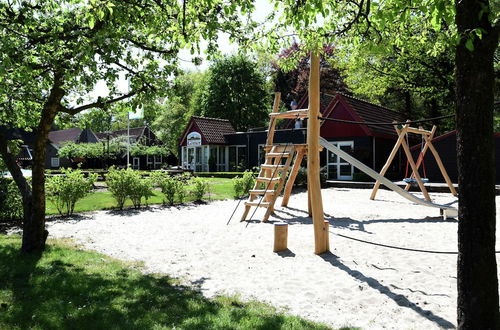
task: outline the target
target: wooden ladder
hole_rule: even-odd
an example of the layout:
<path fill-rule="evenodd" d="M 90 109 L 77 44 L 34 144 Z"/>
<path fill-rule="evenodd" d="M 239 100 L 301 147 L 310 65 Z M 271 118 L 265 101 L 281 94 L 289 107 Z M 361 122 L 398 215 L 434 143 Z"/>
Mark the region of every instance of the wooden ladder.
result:
<path fill-rule="evenodd" d="M 245 209 L 240 221 L 245 221 L 251 207 L 261 207 L 268 208 L 261 222 L 267 222 L 269 217 L 274 211 L 274 206 L 276 201 L 284 187 L 289 169 L 296 150 L 292 143 L 287 145 L 271 145 L 266 147 L 265 163 L 261 165 L 260 171 L 253 189 L 249 191 L 249 197 L 245 204 Z M 282 160 L 285 160 L 284 165 Z"/>

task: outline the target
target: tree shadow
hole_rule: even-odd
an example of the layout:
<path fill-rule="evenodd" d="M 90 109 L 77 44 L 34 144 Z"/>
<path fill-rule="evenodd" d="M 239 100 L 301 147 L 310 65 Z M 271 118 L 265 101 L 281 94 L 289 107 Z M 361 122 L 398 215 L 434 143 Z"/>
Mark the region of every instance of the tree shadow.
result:
<path fill-rule="evenodd" d="M 408 308 L 414 311 L 423 317 L 437 324 L 439 327 L 449 329 L 455 328 L 454 324 L 447 320 L 433 313 L 432 311 L 423 309 L 403 295 L 392 292 L 388 286 L 384 285 L 374 278 L 366 276 L 362 273 L 353 269 L 339 261 L 338 257 L 329 252 L 320 255 L 321 258 L 335 267 L 345 272 L 350 276 L 357 280 L 365 283 L 382 294 L 385 295 L 402 307 Z"/>
<path fill-rule="evenodd" d="M 8 220 L 0 219 L 0 234 L 3 235 L 14 232 L 21 231 L 22 229 L 22 220 Z"/>
<path fill-rule="evenodd" d="M 326 327 L 280 313 L 272 313 L 269 307 L 256 302 L 241 303 L 233 298 L 222 297 L 210 300 L 202 296 L 198 290 L 189 287 L 178 285 L 176 281 L 167 276 L 145 275 L 138 271 L 125 268 L 120 264 L 96 253 L 49 245 L 43 255 L 24 255 L 19 252 L 19 239 L 9 242 L 10 238 L 1 238 L 0 243 L 0 296 L 2 300 L 0 316 L 0 323 L 4 328 L 79 329 L 142 329 L 165 328 L 200 329 L 224 329 L 239 328 L 260 329 L 293 328 L 299 329 L 308 328 L 326 329 Z M 197 284 L 201 285 L 206 279 L 202 277 Z"/>
<path fill-rule="evenodd" d="M 46 217 L 45 223 L 55 223 L 74 222 L 94 220 L 95 220 L 95 218 L 93 214 L 74 214 L 70 216 L 59 216 L 61 215 Z"/>

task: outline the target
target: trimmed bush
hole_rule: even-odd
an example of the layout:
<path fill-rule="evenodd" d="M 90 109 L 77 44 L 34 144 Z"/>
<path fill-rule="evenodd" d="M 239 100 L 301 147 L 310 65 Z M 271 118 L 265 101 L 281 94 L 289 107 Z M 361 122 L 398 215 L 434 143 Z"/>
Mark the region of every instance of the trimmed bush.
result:
<path fill-rule="evenodd" d="M 253 172 L 249 171 L 245 171 L 242 177 L 237 177 L 233 178 L 232 183 L 233 181 L 233 186 L 234 198 L 237 199 L 248 194 L 250 189 L 252 189 L 255 183 L 255 180 Z"/>
<path fill-rule="evenodd" d="M 112 194 L 117 203 L 118 208 L 121 210 L 123 207 L 128 196 L 129 196 L 130 188 L 135 185 L 140 178 L 139 174 L 131 169 L 123 169 L 119 170 L 112 166 L 106 176 L 106 182 L 108 189 Z"/>
<path fill-rule="evenodd" d="M 155 185 L 160 188 L 163 195 L 163 203 L 165 204 L 168 202 L 169 205 L 173 205 L 175 201 L 176 189 L 177 180 L 165 172 L 154 172 L 152 175 Z"/>
<path fill-rule="evenodd" d="M 180 180 L 176 180 L 176 186 L 175 184 L 176 189 L 176 193 L 179 201 L 181 204 L 184 203 L 185 200 L 187 195 L 186 183 L 179 179 Z"/>
<path fill-rule="evenodd" d="M 147 204 L 149 197 L 153 196 L 153 181 L 150 179 L 141 179 L 139 175 L 135 179 L 134 177 L 133 183 L 129 188 L 128 195 L 132 202 L 135 208 L 140 208 L 142 199 L 144 197 L 147 206 Z"/>
<path fill-rule="evenodd" d="M 7 220 L 13 220 L 22 219 L 23 215 L 23 210 L 22 197 L 15 182 L 10 178 L 0 178 L 0 218 Z"/>
<path fill-rule="evenodd" d="M 53 176 L 47 178 L 46 187 L 46 196 L 56 207 L 61 216 L 69 216 L 73 214 L 75 205 L 76 205 L 77 201 L 88 195 L 93 188 L 93 184 L 97 179 L 97 174 L 90 174 L 86 178 L 80 169 L 73 170 L 69 168 L 62 170 L 62 175 Z"/>
<path fill-rule="evenodd" d="M 205 179 L 194 177 L 196 178 L 191 179 L 191 183 L 193 184 L 193 188 L 192 192 L 191 192 L 195 199 L 195 201 L 202 201 L 204 196 L 208 191 L 208 183 Z"/>

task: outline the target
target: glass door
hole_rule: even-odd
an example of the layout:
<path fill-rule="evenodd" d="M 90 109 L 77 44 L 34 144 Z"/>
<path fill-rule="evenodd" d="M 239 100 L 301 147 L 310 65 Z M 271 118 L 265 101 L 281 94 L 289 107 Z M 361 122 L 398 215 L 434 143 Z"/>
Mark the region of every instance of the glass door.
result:
<path fill-rule="evenodd" d="M 188 147 L 187 150 L 187 165 L 188 169 L 194 170 L 195 166 L 195 148 L 193 147 Z"/>
<path fill-rule="evenodd" d="M 343 159 L 329 151 L 327 151 L 327 173 L 329 179 L 340 180 L 353 180 L 353 166 Z M 332 142 L 335 146 L 348 153 L 351 153 L 354 145 L 353 141 L 341 141 L 339 142 Z"/>

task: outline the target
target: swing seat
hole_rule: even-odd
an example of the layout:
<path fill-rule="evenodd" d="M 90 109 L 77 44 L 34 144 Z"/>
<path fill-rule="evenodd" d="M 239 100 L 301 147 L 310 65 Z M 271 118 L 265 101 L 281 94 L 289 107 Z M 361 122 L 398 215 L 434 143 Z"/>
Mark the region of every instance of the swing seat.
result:
<path fill-rule="evenodd" d="M 415 184 L 417 183 L 417 180 L 414 178 L 405 178 L 402 180 L 406 183 Z M 421 178 L 422 182 L 424 183 L 428 183 L 429 181 L 429 179 L 427 178 Z"/>

